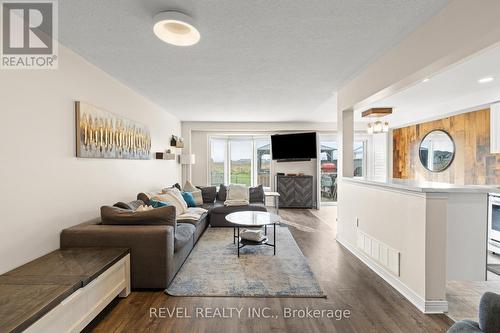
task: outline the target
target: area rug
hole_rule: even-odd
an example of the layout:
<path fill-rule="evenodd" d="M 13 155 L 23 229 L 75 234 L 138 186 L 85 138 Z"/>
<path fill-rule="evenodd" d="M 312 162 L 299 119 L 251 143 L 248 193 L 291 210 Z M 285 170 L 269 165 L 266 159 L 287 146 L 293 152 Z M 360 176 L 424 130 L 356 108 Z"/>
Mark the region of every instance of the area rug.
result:
<path fill-rule="evenodd" d="M 326 296 L 314 276 L 304 256 L 286 226 L 277 226 L 276 233 L 277 242 L 276 255 L 274 256 L 272 247 L 263 245 L 259 246 L 247 246 L 241 249 L 239 259 L 237 255 L 237 249 L 233 241 L 233 228 L 209 228 L 201 238 L 176 276 L 165 292 L 172 296 L 201 296 L 242 297 L 312 297 L 317 298 Z M 268 227 L 269 242 L 274 243 L 272 227 Z"/>

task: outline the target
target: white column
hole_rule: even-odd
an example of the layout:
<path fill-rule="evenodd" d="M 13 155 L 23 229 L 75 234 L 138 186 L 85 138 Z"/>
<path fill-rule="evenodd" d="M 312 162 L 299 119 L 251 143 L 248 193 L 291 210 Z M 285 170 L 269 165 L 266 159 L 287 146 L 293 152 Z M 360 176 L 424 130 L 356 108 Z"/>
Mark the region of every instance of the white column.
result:
<path fill-rule="evenodd" d="M 354 172 L 353 161 L 353 153 L 354 131 L 354 120 L 353 109 L 342 111 L 338 111 L 338 144 L 339 152 L 338 157 L 339 159 L 337 169 L 338 167 L 338 181 L 341 181 L 341 177 L 352 177 Z"/>

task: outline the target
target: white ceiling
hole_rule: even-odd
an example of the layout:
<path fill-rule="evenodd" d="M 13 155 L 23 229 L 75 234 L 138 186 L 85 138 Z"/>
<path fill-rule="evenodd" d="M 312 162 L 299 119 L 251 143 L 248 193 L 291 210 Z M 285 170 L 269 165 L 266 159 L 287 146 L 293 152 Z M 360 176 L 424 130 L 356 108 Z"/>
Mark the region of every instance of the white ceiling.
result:
<path fill-rule="evenodd" d="M 445 117 L 449 115 L 469 111 L 500 100 L 500 46 L 484 51 L 447 69 L 441 73 L 435 75 L 426 82 L 421 82 L 403 91 L 362 109 L 355 111 L 355 121 L 361 120 L 361 112 L 372 107 L 393 107 L 393 115 L 382 118 L 389 121 L 391 128 Z M 481 84 L 477 80 L 490 76 L 496 78 L 493 82 Z"/>
<path fill-rule="evenodd" d="M 317 0 L 313 1 L 267 0 L 174 0 L 170 1 L 160 0 L 65 0 L 59 2 L 60 20 L 60 41 L 99 67 L 185 121 L 335 121 L 336 91 L 342 84 L 432 16 L 446 4 L 448 0 Z M 192 16 L 201 33 L 200 44 L 185 48 L 171 46 L 158 40 L 152 32 L 152 17 L 158 12 L 171 9 L 181 10 Z"/>

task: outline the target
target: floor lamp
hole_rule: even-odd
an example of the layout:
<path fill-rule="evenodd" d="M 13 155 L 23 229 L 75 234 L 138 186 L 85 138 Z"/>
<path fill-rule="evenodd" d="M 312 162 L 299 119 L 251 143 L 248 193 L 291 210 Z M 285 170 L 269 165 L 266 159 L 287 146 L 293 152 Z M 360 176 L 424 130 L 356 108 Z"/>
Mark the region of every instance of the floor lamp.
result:
<path fill-rule="evenodd" d="M 195 155 L 193 154 L 183 154 L 179 156 L 179 159 L 180 163 L 183 167 L 183 171 L 184 169 L 184 165 L 194 165 L 195 163 Z M 189 169 L 190 168 L 186 167 L 185 176 L 185 181 L 190 180 L 189 173 Z"/>

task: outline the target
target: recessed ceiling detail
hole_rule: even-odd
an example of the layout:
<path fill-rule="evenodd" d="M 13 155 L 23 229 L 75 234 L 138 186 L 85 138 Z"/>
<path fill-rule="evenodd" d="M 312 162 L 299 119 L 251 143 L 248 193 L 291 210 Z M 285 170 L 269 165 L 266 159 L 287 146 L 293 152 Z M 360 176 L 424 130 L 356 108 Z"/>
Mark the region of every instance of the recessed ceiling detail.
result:
<path fill-rule="evenodd" d="M 191 46 L 199 42 L 200 38 L 200 34 L 194 25 L 192 18 L 178 11 L 165 11 L 157 14 L 154 18 L 153 30 L 156 36 L 161 40 L 167 43 L 177 46 Z"/>

